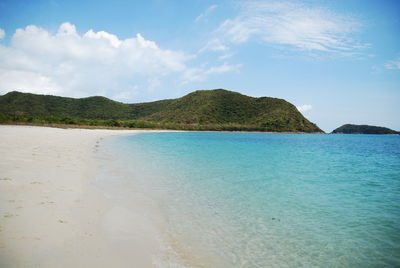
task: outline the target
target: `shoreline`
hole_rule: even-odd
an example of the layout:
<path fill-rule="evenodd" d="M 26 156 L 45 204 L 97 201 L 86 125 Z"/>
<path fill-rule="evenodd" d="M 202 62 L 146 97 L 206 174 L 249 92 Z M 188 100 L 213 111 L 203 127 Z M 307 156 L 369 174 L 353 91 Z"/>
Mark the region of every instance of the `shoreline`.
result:
<path fill-rule="evenodd" d="M 254 133 L 277 134 L 331 134 L 333 133 L 319 132 L 291 132 L 283 131 L 285 132 L 262 131 L 249 131 L 245 130 L 241 131 L 213 130 L 189 130 L 167 129 L 163 129 L 141 128 L 114 127 L 106 126 L 95 126 L 85 125 L 63 124 L 28 124 L 15 122 L 15 123 L 0 124 L 1 127 L 2 125 L 9 126 L 23 126 L 46 127 L 52 128 L 71 129 L 92 129 L 115 130 L 145 131 L 168 132 L 188 132 L 223 133 Z"/>
<path fill-rule="evenodd" d="M 138 130 L 69 129 L 28 126 L 12 126 L 0 125 L 0 267 L 105 267 L 153 267 L 152 256 L 157 249 L 155 243 L 156 229 L 143 233 L 143 226 L 149 226 L 146 220 L 139 212 L 128 219 L 136 233 L 130 233 L 137 238 L 130 246 L 135 245 L 140 254 L 132 254 L 138 258 L 131 259 L 129 263 L 119 254 L 118 249 L 108 240 L 105 219 L 113 219 L 117 215 L 113 206 L 101 190 L 92 183 L 98 171 L 94 155 L 99 145 L 99 140 L 108 136 L 134 134 L 160 131 Z M 122 223 L 114 220 L 113 225 L 107 227 L 118 229 Z"/>

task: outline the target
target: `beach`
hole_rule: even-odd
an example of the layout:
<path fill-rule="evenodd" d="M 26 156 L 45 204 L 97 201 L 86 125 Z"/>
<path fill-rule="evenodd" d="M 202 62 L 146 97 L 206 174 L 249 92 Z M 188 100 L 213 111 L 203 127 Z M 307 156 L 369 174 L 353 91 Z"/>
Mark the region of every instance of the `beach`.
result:
<path fill-rule="evenodd" d="M 362 267 L 399 266 L 400 258 L 398 249 L 399 233 L 399 155 L 400 141 L 396 135 L 313 135 L 291 134 L 183 132 L 136 130 L 76 129 L 2 125 L 0 129 L 0 267 L 217 267 Z"/>
<path fill-rule="evenodd" d="M 123 210 L 113 206 L 102 193 L 91 182 L 96 174 L 96 164 L 93 157 L 99 145 L 100 140 L 106 136 L 143 133 L 143 130 L 119 130 L 67 129 L 25 126 L 9 126 L 1 125 L 0 130 L 0 267 L 153 267 L 152 258 L 158 249 L 157 228 L 139 211 L 135 214 L 124 214 Z M 110 238 L 110 233 L 115 236 L 129 237 L 129 258 L 121 253 Z"/>

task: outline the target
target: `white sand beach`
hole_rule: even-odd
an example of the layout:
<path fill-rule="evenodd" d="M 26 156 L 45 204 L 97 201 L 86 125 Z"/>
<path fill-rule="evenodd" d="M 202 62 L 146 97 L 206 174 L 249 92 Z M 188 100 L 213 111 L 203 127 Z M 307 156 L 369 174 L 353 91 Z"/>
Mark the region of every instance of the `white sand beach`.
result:
<path fill-rule="evenodd" d="M 111 135 L 130 134 L 144 132 L 136 130 L 63 129 L 57 128 L 22 126 L 4 126 L 0 127 L 0 267 L 153 267 L 152 259 L 158 248 L 156 233 L 158 227 L 139 213 L 126 215 L 119 209 L 111 206 L 103 194 L 90 182 L 95 175 L 95 165 L 92 159 L 100 138 Z M 113 219 L 107 223 L 114 233 L 128 224 L 122 220 L 129 221 L 129 230 L 123 229 L 123 234 L 129 234 L 129 258 L 119 252 L 118 248 L 111 243 L 104 228 L 105 218 Z"/>

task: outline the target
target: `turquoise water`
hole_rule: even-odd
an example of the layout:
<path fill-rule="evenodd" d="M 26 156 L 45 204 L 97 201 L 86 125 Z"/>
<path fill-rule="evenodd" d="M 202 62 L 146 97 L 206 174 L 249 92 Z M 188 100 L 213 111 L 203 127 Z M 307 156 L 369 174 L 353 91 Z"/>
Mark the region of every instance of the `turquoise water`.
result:
<path fill-rule="evenodd" d="M 400 136 L 354 135 L 263 134 L 259 133 L 153 133 L 137 135 L 114 137 L 108 140 L 108 145 L 120 158 L 127 170 L 124 180 L 135 182 L 135 191 L 147 192 L 157 201 L 166 220 L 169 240 L 180 259 L 175 261 L 187 266 L 215 267 L 400 267 Z M 130 192 L 129 187 L 124 187 L 126 194 Z"/>

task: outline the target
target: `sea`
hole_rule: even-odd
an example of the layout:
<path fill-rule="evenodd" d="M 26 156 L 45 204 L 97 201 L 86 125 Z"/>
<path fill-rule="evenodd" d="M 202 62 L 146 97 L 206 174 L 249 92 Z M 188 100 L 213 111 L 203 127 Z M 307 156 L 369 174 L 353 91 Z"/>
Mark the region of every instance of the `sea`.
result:
<path fill-rule="evenodd" d="M 102 170 L 95 183 L 110 197 L 128 198 L 138 193 L 148 196 L 156 205 L 163 219 L 164 231 L 160 239 L 165 245 L 164 251 L 154 258 L 153 263 L 160 267 L 400 267 L 400 135 L 290 134 L 201 132 L 161 132 L 109 137 L 102 141 L 97 157 L 103 161 Z"/>

